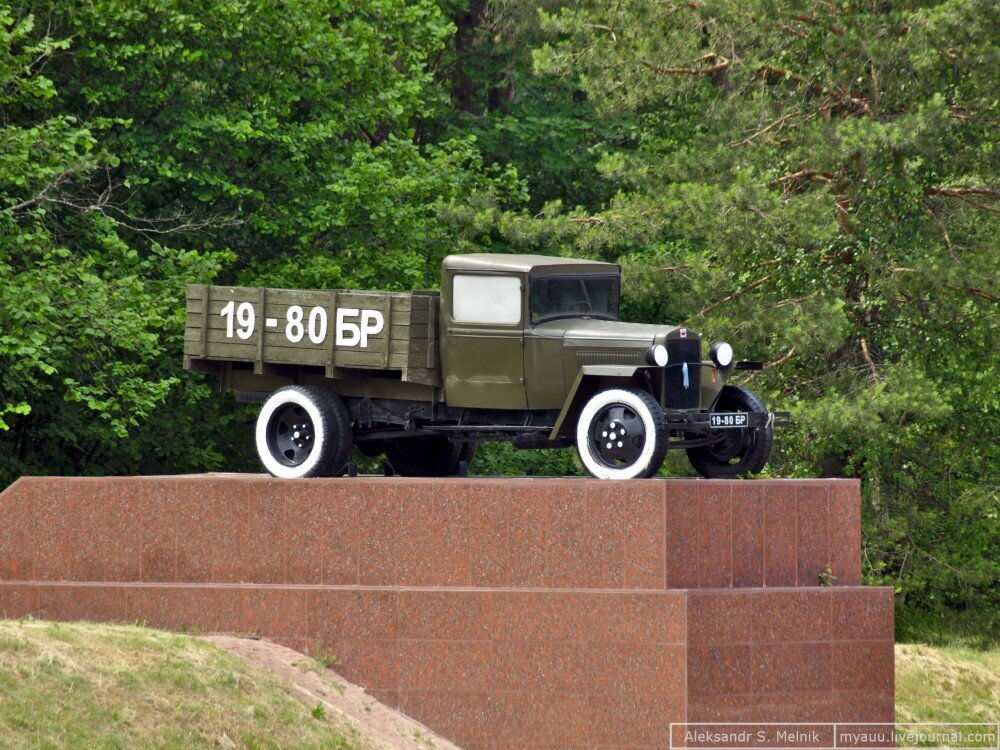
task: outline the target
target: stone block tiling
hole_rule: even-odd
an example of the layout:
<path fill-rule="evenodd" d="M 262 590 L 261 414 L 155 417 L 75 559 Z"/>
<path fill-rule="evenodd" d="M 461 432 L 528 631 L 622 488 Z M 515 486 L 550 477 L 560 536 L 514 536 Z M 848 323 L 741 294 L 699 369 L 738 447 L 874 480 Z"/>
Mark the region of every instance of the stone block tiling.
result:
<path fill-rule="evenodd" d="M 471 479 L 423 480 L 373 478 L 285 481 L 253 476 L 81 479 L 25 478 L 0 495 L 0 615 L 149 623 L 157 627 L 259 634 L 306 652 L 331 654 L 344 676 L 466 748 L 668 747 L 671 722 L 892 722 L 893 718 L 893 590 L 860 586 L 859 486 L 854 481 L 741 481 L 661 480 L 621 483 L 580 480 Z"/>
<path fill-rule="evenodd" d="M 248 475 L 202 475 L 173 477 L 75 478 L 22 477 L 0 496 L 0 580 L 327 584 L 331 585 L 496 586 L 522 588 L 601 588 L 648 589 L 816 586 L 826 577 L 835 585 L 860 585 L 860 508 L 856 480 L 644 480 L 614 483 L 576 479 L 427 479 L 369 478 L 295 481 Z"/>

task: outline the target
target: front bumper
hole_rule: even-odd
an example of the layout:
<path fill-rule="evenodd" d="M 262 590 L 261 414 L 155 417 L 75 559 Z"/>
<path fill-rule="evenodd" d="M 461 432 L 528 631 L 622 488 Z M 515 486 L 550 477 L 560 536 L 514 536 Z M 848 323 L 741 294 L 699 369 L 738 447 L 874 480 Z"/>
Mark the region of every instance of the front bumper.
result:
<path fill-rule="evenodd" d="M 710 423 L 713 412 L 667 412 L 664 416 L 664 425 L 671 431 L 682 430 L 719 432 L 733 428 L 723 427 L 712 427 Z M 791 424 L 791 416 L 789 411 L 769 411 L 767 412 L 751 412 L 746 414 L 747 423 L 744 429 L 750 429 L 770 426 L 775 427 L 783 427 Z"/>
<path fill-rule="evenodd" d="M 713 412 L 670 412 L 664 415 L 664 424 L 668 432 L 668 448 L 673 449 L 682 449 L 711 446 L 725 439 L 727 433 L 731 433 L 734 427 L 713 427 L 710 423 Z M 747 422 L 746 426 L 734 429 L 751 430 L 779 426 L 788 426 L 791 422 L 790 413 L 786 411 L 774 412 L 746 412 Z"/>

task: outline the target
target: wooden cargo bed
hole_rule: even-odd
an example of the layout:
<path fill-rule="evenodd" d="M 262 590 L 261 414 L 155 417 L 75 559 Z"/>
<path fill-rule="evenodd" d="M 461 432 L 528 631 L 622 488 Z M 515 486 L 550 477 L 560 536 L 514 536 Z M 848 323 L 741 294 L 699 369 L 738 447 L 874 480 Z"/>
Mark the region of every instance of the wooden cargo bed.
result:
<path fill-rule="evenodd" d="M 440 386 L 438 335 L 439 296 L 433 292 L 380 292 L 329 290 L 296 290 L 198 285 L 188 285 L 186 298 L 185 367 L 192 368 L 199 362 L 230 362 L 253 363 L 255 371 L 262 372 L 265 365 L 321 367 L 330 378 L 340 369 L 396 372 L 402 381 Z"/>

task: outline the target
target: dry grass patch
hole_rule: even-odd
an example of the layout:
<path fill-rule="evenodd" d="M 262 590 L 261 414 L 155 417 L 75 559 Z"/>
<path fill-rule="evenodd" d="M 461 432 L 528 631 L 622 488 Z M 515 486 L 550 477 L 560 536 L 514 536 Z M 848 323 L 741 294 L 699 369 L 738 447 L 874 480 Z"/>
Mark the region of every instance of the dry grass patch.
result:
<path fill-rule="evenodd" d="M 361 747 L 351 730 L 322 715 L 316 716 L 271 675 L 255 669 L 213 645 L 194 638 L 137 626 L 29 621 L 0 621 L 0 734 L 5 748 L 312 748 L 351 749 Z"/>
<path fill-rule="evenodd" d="M 912 644 L 896 645 L 896 686 L 897 722 L 1000 722 L 1000 650 L 980 650 L 958 647 L 936 647 Z"/>

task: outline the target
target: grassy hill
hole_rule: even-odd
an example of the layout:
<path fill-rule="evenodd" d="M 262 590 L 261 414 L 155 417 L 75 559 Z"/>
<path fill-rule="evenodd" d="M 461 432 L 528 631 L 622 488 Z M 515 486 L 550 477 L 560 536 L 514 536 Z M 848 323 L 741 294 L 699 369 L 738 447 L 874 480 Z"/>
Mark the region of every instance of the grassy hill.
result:
<path fill-rule="evenodd" d="M 896 648 L 896 674 L 897 722 L 1000 722 L 1000 648 L 987 651 L 962 647 L 937 647 L 915 644 L 898 644 Z"/>
<path fill-rule="evenodd" d="M 0 734 L 5 748 L 339 748 L 356 749 L 363 745 L 351 730 L 294 697 L 287 685 L 211 644 L 192 637 L 135 626 L 32 621 L 0 621 Z M 897 719 L 908 722 L 1000 722 L 1000 652 L 901 644 L 897 648 Z"/>
<path fill-rule="evenodd" d="M 351 750 L 362 747 L 349 731 L 294 697 L 282 683 L 213 645 L 191 637 L 136 626 L 30 621 L 0 621 L 0 732 L 3 748 L 129 748 L 314 748 Z"/>

